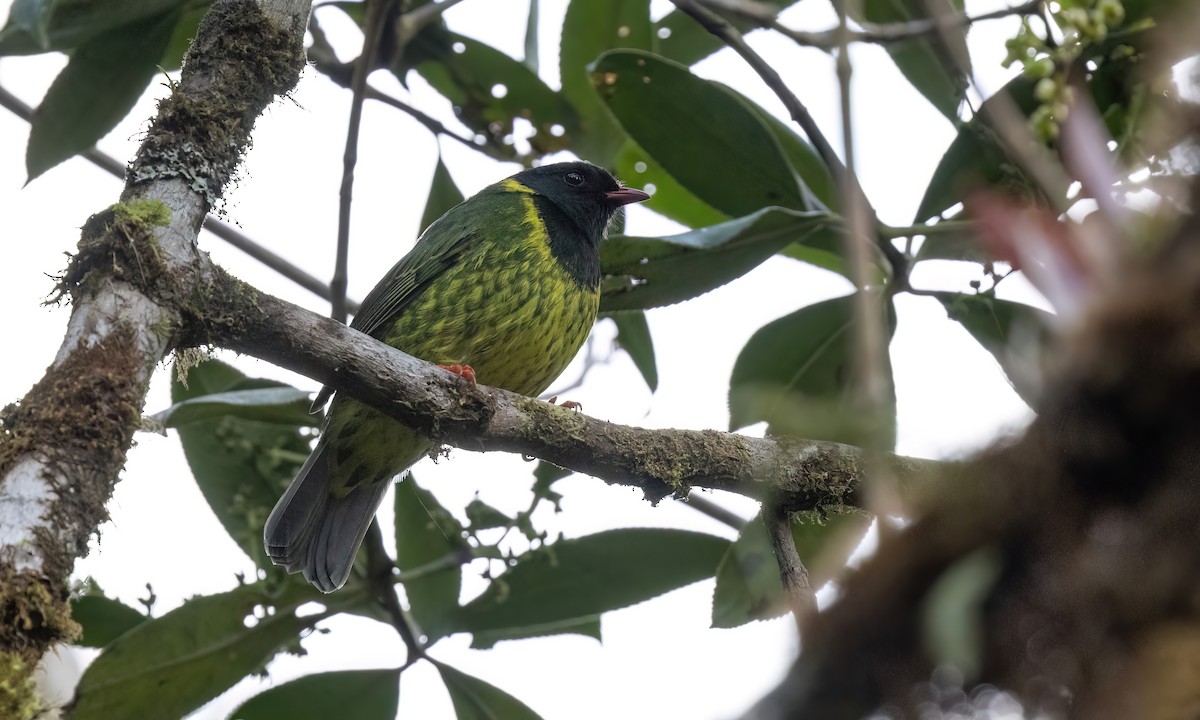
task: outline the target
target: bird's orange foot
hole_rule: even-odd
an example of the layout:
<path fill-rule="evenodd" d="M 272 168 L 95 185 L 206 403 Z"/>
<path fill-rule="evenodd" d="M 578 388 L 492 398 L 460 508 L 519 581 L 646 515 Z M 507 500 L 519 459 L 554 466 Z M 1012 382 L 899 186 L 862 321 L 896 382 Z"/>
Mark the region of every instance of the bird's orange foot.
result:
<path fill-rule="evenodd" d="M 472 386 L 477 384 L 475 373 L 472 367 L 468 365 L 437 365 L 441 368 L 462 378 Z"/>
<path fill-rule="evenodd" d="M 579 411 L 581 412 L 583 407 L 581 403 L 574 401 L 568 400 L 561 403 L 560 407 L 571 410 Z M 551 404 L 557 404 L 558 395 L 550 397 L 547 402 Z"/>

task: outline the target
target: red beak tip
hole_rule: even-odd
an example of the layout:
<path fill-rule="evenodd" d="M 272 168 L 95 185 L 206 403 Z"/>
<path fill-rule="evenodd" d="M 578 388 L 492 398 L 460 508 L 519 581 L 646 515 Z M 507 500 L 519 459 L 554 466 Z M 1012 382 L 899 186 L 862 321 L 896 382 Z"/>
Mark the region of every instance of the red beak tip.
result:
<path fill-rule="evenodd" d="M 643 191 L 632 188 L 623 188 L 606 193 L 607 199 L 619 206 L 648 200 L 651 196 Z"/>

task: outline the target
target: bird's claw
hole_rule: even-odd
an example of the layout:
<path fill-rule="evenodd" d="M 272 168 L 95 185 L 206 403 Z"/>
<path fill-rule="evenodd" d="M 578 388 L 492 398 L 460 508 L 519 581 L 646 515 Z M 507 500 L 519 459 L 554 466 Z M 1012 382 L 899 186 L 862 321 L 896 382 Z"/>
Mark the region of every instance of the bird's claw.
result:
<path fill-rule="evenodd" d="M 578 402 L 570 400 L 566 400 L 561 403 L 560 407 L 574 411 L 581 412 L 583 408 L 582 404 Z M 556 395 L 549 398 L 547 402 L 553 405 L 557 404 L 558 396 Z"/>
<path fill-rule="evenodd" d="M 477 384 L 475 373 L 472 367 L 468 365 L 437 365 L 441 368 L 464 379 L 469 384 L 473 386 Z"/>

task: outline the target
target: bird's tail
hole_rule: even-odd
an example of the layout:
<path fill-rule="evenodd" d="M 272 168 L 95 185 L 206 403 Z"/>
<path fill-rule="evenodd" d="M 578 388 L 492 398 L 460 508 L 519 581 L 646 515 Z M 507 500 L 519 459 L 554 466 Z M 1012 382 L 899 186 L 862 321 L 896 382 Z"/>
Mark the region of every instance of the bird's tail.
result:
<path fill-rule="evenodd" d="M 323 592 L 328 593 L 340 588 L 349 576 L 359 547 L 388 487 L 388 482 L 364 484 L 341 498 L 331 495 L 329 464 L 322 446 L 317 446 L 268 517 L 264 532 L 266 550 L 273 563 L 284 566 L 288 572 L 302 571 L 306 579 Z"/>

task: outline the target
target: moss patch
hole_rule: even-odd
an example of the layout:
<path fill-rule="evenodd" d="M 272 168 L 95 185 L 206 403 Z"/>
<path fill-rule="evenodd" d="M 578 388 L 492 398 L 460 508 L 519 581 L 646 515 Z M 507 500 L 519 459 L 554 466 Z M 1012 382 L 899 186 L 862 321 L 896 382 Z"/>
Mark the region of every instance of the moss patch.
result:
<path fill-rule="evenodd" d="M 10 653 L 0 653 L 0 717 L 15 720 L 31 720 L 39 715 L 44 708 L 37 694 L 31 671 L 31 664 L 18 655 Z"/>
<path fill-rule="evenodd" d="M 51 368 L 21 401 L 0 409 L 0 474 L 8 470 L 17 459 L 35 450 L 54 471 L 48 478 L 57 496 L 49 511 L 54 515 L 49 524 L 69 536 L 71 528 L 78 530 L 73 537 L 35 537 L 46 577 L 66 579 L 76 558 L 86 552 L 88 535 L 106 516 L 105 505 L 112 492 L 113 482 L 122 466 L 140 416 L 143 389 L 139 383 L 141 358 L 135 348 L 132 333 L 115 333 L 96 346 L 76 348 L 60 366 Z"/>
<path fill-rule="evenodd" d="M 295 85 L 303 65 L 302 33 L 280 28 L 265 18 L 256 4 L 232 0 L 217 0 L 206 15 L 185 60 L 184 75 L 172 94 L 158 104 L 158 114 L 129 170 L 130 184 L 167 178 L 182 178 L 214 208 L 251 142 L 251 131 L 256 118 L 275 96 L 285 93 Z"/>
<path fill-rule="evenodd" d="M 77 253 L 71 257 L 67 268 L 58 280 L 55 293 L 49 302 L 56 302 L 66 295 L 74 299 L 81 294 L 90 294 L 100 281 L 110 278 L 126 281 L 155 298 L 164 299 L 171 297 L 177 284 L 165 261 L 154 228 L 169 225 L 171 212 L 161 201 L 138 199 L 125 203 L 118 203 L 90 217 L 83 227 Z"/>

